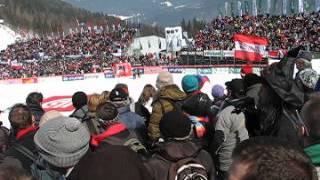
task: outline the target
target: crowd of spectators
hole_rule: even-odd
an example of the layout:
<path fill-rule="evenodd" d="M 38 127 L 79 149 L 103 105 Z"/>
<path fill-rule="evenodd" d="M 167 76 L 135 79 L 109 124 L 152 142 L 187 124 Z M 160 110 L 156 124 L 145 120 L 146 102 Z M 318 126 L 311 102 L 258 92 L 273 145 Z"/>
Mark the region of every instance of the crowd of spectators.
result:
<path fill-rule="evenodd" d="M 234 48 L 234 44 L 232 38 L 235 33 L 239 33 L 267 37 L 269 40 L 269 49 L 273 50 L 284 49 L 290 49 L 295 46 L 302 45 L 309 47 L 309 50 L 319 52 L 320 50 L 320 38 L 319 34 L 320 30 L 320 12 L 315 12 L 308 14 L 297 14 L 290 16 L 276 16 L 262 15 L 256 16 L 228 17 L 223 17 L 215 19 L 202 30 L 196 34 L 196 41 L 195 45 L 198 50 L 230 50 Z"/>

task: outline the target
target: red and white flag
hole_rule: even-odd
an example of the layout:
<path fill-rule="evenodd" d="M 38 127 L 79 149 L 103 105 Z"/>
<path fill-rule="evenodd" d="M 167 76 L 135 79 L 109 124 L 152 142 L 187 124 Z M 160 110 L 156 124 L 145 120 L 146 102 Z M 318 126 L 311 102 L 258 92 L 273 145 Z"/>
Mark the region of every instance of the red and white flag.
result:
<path fill-rule="evenodd" d="M 268 39 L 256 36 L 245 35 L 239 34 L 235 34 L 233 38 L 235 42 L 235 53 L 234 55 L 236 59 L 238 59 L 250 61 L 261 61 L 266 53 L 266 47 L 268 44 Z"/>

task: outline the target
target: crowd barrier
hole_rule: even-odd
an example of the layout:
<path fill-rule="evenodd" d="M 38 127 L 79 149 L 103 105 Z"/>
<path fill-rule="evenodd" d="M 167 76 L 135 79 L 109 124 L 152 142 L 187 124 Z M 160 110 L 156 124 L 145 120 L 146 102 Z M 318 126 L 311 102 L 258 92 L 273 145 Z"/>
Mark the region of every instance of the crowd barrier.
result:
<path fill-rule="evenodd" d="M 156 74 L 163 71 L 167 71 L 171 73 L 178 74 L 200 74 L 204 75 L 217 74 L 239 74 L 241 69 L 242 65 L 228 65 L 225 64 L 221 65 L 193 65 L 171 66 L 140 66 L 132 67 L 132 71 L 139 71 L 140 74 Z M 88 79 L 92 79 L 105 78 L 107 79 L 116 77 L 112 70 L 106 70 L 105 72 L 101 73 L 77 74 L 73 74 L 60 76 L 42 77 L 32 77 L 28 78 L 12 79 L 0 80 L 0 84 L 25 84 L 46 83 L 50 83 L 60 81 L 58 82 L 65 81 L 79 81 Z M 312 60 L 313 67 L 316 71 L 320 72 L 320 59 Z M 260 74 L 260 71 L 267 65 L 255 65 L 253 69 L 254 73 Z M 271 63 L 274 61 L 270 61 Z"/>

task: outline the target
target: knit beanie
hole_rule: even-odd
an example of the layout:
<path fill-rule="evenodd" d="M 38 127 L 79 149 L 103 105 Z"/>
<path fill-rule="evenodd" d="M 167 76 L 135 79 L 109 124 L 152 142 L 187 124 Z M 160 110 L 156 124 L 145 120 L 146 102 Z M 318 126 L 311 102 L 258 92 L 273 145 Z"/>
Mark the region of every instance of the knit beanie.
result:
<path fill-rule="evenodd" d="M 127 100 L 129 96 L 128 91 L 124 88 L 117 88 L 113 89 L 110 93 L 109 97 L 111 101 L 123 101 Z"/>
<path fill-rule="evenodd" d="M 312 66 L 311 62 L 312 58 L 312 53 L 308 51 L 306 51 L 300 50 L 298 54 L 296 59 L 299 59 L 303 61 L 304 63 L 304 67 L 307 68 L 311 68 Z"/>
<path fill-rule="evenodd" d="M 184 139 L 188 137 L 190 133 L 191 129 L 191 122 L 189 118 L 184 114 L 180 111 L 175 110 L 167 113 L 163 116 L 160 122 L 159 127 L 161 135 L 166 139 L 179 139 L 183 138 Z"/>
<path fill-rule="evenodd" d="M 111 123 L 117 121 L 118 121 L 118 114 L 119 114 L 117 109 L 115 105 L 109 102 L 105 102 L 107 103 L 100 104 L 97 108 L 96 115 L 97 113 L 97 118 L 98 118 L 102 121 L 106 123 Z"/>
<path fill-rule="evenodd" d="M 87 105 L 88 100 L 87 95 L 83 92 L 79 91 L 79 92 L 74 93 L 72 97 L 72 102 L 73 106 L 77 109 L 79 109 L 85 105 Z"/>
<path fill-rule="evenodd" d="M 89 144 L 90 136 L 88 129 L 78 120 L 74 118 L 65 117 L 61 116 L 51 120 L 44 124 L 37 132 L 34 137 L 34 141 L 36 145 L 39 149 L 39 153 L 41 157 L 49 163 L 57 167 L 63 168 L 75 166 L 79 161 L 87 152 L 89 148 Z"/>
<path fill-rule="evenodd" d="M 245 93 L 245 89 L 243 81 L 243 79 L 232 79 L 232 81 L 228 82 L 226 82 L 226 84 L 227 88 L 233 92 L 234 93 L 238 93 L 242 95 L 246 94 Z"/>
<path fill-rule="evenodd" d="M 199 79 L 194 75 L 185 75 L 182 80 L 181 84 L 182 86 L 182 90 L 183 88 L 184 92 L 189 93 L 199 90 Z"/>
<path fill-rule="evenodd" d="M 253 73 L 253 67 L 250 65 L 246 65 L 242 67 L 241 70 L 241 74 L 246 75 L 252 73 Z"/>
<path fill-rule="evenodd" d="M 206 82 L 210 82 L 209 78 L 207 76 L 197 75 L 196 76 L 198 79 L 199 85 L 199 89 L 200 91 Z"/>
<path fill-rule="evenodd" d="M 218 84 L 217 84 L 213 86 L 212 89 L 211 93 L 214 98 L 221 98 L 225 95 L 224 93 L 224 89 L 225 91 L 224 87 Z"/>
<path fill-rule="evenodd" d="M 53 111 L 49 111 L 45 113 L 44 114 L 41 118 L 39 123 L 39 127 L 41 127 L 47 122 L 50 120 L 54 119 L 55 118 L 63 116 L 61 113 L 55 110 L 51 110 Z"/>
<path fill-rule="evenodd" d="M 174 84 L 173 82 L 173 78 L 172 74 L 166 71 L 162 71 L 164 72 L 160 72 L 158 75 L 156 82 L 156 87 L 159 89 L 163 88 L 162 87 Z"/>
<path fill-rule="evenodd" d="M 306 69 L 302 70 L 298 75 L 299 75 L 299 78 L 304 86 L 311 89 L 315 89 L 316 87 L 316 85 L 319 79 L 319 76 L 315 70 L 311 69 Z"/>

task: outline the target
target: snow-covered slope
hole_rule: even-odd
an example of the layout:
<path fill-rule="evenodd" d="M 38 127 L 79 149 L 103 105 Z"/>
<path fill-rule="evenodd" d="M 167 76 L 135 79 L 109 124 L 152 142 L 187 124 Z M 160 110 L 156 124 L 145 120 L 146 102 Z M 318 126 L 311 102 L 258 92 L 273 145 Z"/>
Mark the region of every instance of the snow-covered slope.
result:
<path fill-rule="evenodd" d="M 0 51 L 6 49 L 7 46 L 15 42 L 17 38 L 21 37 L 11 29 L 8 27 L 2 24 L 0 24 Z"/>

